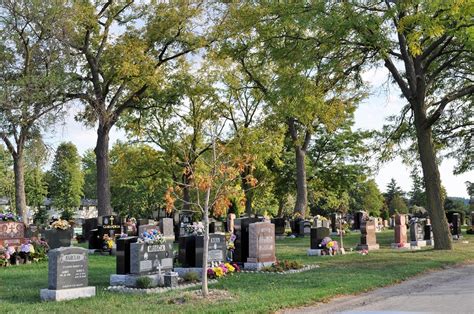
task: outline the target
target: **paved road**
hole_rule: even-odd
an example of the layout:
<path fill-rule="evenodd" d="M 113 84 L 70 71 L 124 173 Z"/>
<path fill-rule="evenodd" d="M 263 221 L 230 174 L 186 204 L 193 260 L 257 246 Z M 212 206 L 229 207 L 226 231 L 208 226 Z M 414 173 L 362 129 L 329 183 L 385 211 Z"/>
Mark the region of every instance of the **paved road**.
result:
<path fill-rule="evenodd" d="M 321 303 L 308 307 L 286 310 L 281 313 L 295 314 L 298 313 L 344 313 L 348 314 L 361 313 L 474 313 L 474 265 L 466 265 L 435 272 L 428 273 L 406 281 L 400 284 L 376 290 L 356 296 L 351 296 L 338 298 L 326 304 Z"/>

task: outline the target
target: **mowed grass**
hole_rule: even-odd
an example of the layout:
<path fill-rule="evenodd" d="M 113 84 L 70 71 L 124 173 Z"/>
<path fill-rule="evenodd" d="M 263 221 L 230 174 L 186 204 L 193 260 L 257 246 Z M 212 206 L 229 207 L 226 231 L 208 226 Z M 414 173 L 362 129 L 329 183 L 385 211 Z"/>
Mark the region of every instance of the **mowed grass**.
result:
<path fill-rule="evenodd" d="M 381 250 L 371 252 L 366 256 L 355 253 L 331 257 L 307 257 L 306 252 L 309 246 L 310 237 L 280 240 L 277 241 L 277 257 L 281 260 L 297 260 L 306 264 L 318 264 L 319 268 L 296 274 L 238 274 L 222 279 L 216 284 L 211 285 L 211 289 L 225 290 L 233 297 L 208 301 L 183 297 L 183 291 L 168 292 L 163 294 L 141 295 L 132 295 L 109 292 L 105 290 L 109 282 L 109 275 L 115 272 L 115 258 L 110 256 L 89 256 L 89 284 L 97 287 L 97 296 L 93 298 L 58 302 L 41 302 L 39 298 L 39 289 L 47 287 L 47 263 L 17 266 L 0 269 L 0 313 L 97 313 L 142 313 L 146 312 L 171 313 L 225 313 L 229 312 L 268 313 L 284 308 L 313 304 L 339 295 L 359 293 L 398 282 L 426 271 L 460 263 L 469 262 L 473 259 L 474 245 L 474 237 L 466 234 L 463 240 L 470 243 L 455 242 L 453 251 L 445 252 L 426 249 L 415 251 L 394 251 L 389 248 L 393 238 L 393 231 L 389 230 L 381 233 L 377 233 L 377 239 L 381 246 Z M 344 238 L 344 246 L 348 248 L 355 247 L 361 235 L 354 233 Z"/>

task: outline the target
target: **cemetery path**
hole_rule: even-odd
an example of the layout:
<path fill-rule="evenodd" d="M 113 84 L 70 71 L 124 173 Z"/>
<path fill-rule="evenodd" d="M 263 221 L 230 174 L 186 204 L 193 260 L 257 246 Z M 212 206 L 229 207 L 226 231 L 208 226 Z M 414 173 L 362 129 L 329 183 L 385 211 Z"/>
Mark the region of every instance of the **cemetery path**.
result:
<path fill-rule="evenodd" d="M 319 303 L 312 306 L 285 310 L 280 312 L 285 314 L 308 313 L 416 313 L 474 313 L 474 265 L 469 264 L 455 267 L 418 276 L 398 284 L 358 295 L 347 296 L 336 298 L 327 303 Z"/>

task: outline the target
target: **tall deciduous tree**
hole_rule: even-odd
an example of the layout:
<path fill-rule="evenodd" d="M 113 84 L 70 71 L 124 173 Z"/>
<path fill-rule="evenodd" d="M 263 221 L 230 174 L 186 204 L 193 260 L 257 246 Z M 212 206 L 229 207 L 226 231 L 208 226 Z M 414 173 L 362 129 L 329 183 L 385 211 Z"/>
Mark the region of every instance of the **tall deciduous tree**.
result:
<path fill-rule="evenodd" d="M 64 72 L 67 55 L 55 37 L 57 28 L 52 25 L 60 22 L 63 18 L 60 2 L 40 1 L 33 0 L 15 1 L 0 1 L 0 137 L 4 142 L 13 158 L 13 162 L 15 177 L 15 203 L 17 212 L 25 221 L 27 220 L 25 186 L 25 167 L 24 156 L 25 146 L 32 138 L 39 137 L 41 130 L 53 122 L 61 108 L 63 96 L 62 89 L 67 83 Z"/>
<path fill-rule="evenodd" d="M 432 222 L 435 245 L 435 249 L 451 249 L 452 245 L 446 217 L 443 208 L 441 182 L 437 162 L 437 150 L 436 143 L 444 143 L 446 147 L 470 135 L 469 129 L 472 129 L 472 99 L 474 92 L 472 77 L 474 71 L 473 52 L 472 20 L 474 12 L 474 5 L 472 1 L 411 1 L 405 0 L 387 1 L 369 1 L 363 4 L 359 3 L 348 4 L 349 16 L 347 20 L 353 23 L 351 27 L 358 33 L 359 38 L 353 41 L 365 49 L 376 51 L 407 102 L 394 133 L 405 131 L 411 133 L 416 141 L 426 189 L 427 206 Z M 464 156 L 470 154 L 458 154 Z"/>
<path fill-rule="evenodd" d="M 310 4 L 244 4 L 232 6 L 229 21 L 239 32 L 223 45 L 221 52 L 230 57 L 240 64 L 245 74 L 264 95 L 273 112 L 280 122 L 286 125 L 294 149 L 296 165 L 296 186 L 297 194 L 295 212 L 305 215 L 307 204 L 306 154 L 315 129 L 322 124 L 330 130 L 336 129 L 345 119 L 347 114 L 353 110 L 361 91 L 353 89 L 358 80 L 358 72 L 366 57 L 365 53 L 342 46 L 334 38 L 350 35 L 342 28 L 334 29 L 341 17 L 338 13 L 338 6 L 324 1 L 317 1 Z"/>
<path fill-rule="evenodd" d="M 166 85 L 166 78 L 176 65 L 175 61 L 180 57 L 202 46 L 203 40 L 196 31 L 195 24 L 202 10 L 200 2 L 181 2 L 170 4 L 162 2 L 140 3 L 133 1 L 83 1 L 72 3 L 69 12 L 69 19 L 65 26 L 65 40 L 77 58 L 78 69 L 76 90 L 71 90 L 68 96 L 82 101 L 85 105 L 85 110 L 79 118 L 89 124 L 97 126 L 97 141 L 95 149 L 97 168 L 97 191 L 99 215 L 106 215 L 112 212 L 109 176 L 109 132 L 124 112 L 147 108 L 145 99 Z"/>
<path fill-rule="evenodd" d="M 49 189 L 49 194 L 52 199 L 52 205 L 58 209 L 63 211 L 62 216 L 66 218 L 72 218 L 73 210 L 79 206 L 82 194 L 83 178 L 80 166 L 81 166 L 81 159 L 78 153 L 76 146 L 69 142 L 67 143 L 63 143 L 58 146 L 50 172 L 49 179 L 50 181 L 48 185 Z"/>

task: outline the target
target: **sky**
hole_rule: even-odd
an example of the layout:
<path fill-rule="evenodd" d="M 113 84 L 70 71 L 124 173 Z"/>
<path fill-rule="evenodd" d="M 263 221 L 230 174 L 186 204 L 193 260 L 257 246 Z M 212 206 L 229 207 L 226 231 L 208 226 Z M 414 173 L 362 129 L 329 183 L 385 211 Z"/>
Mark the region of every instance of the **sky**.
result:
<path fill-rule="evenodd" d="M 384 124 L 386 117 L 398 113 L 401 109 L 404 102 L 399 96 L 399 91 L 395 88 L 387 88 L 388 72 L 383 68 L 377 68 L 364 73 L 363 78 L 371 86 L 370 91 L 370 96 L 360 104 L 355 113 L 355 127 L 366 130 L 381 129 Z M 95 129 L 86 127 L 82 124 L 74 120 L 74 116 L 78 109 L 70 110 L 63 125 L 58 125 L 53 132 L 47 133 L 45 141 L 55 149 L 62 141 L 70 141 L 76 145 L 81 155 L 88 149 L 93 149 L 95 145 L 97 137 Z M 412 183 L 410 177 L 411 168 L 403 164 L 399 157 L 394 160 L 383 164 L 374 175 L 375 180 L 382 192 L 386 192 L 386 187 L 389 181 L 394 178 L 404 191 L 408 192 L 411 188 Z M 474 170 L 460 175 L 453 175 L 453 169 L 456 162 L 452 159 L 444 159 L 439 169 L 442 182 L 447 191 L 448 196 L 452 196 L 468 198 L 465 182 L 474 180 Z M 110 135 L 110 146 L 118 140 L 125 141 L 126 137 L 125 133 L 117 128 L 113 128 Z"/>

